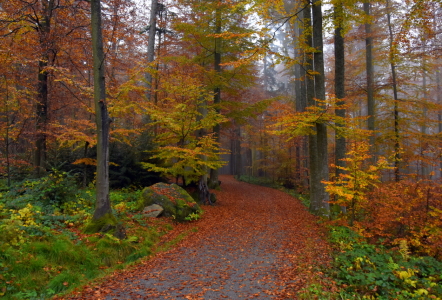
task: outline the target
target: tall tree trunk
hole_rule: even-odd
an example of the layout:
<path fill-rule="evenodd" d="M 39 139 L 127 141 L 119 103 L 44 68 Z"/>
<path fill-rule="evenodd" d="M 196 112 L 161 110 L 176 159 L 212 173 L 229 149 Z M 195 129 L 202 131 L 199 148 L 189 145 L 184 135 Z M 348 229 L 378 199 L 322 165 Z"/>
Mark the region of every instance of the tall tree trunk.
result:
<path fill-rule="evenodd" d="M 10 160 L 10 154 L 9 150 L 10 146 L 10 138 L 9 134 L 10 128 L 9 105 L 9 88 L 8 81 L 6 75 L 3 75 L 4 80 L 5 84 L 5 91 L 4 106 L 3 104 L 4 110 L 5 122 L 6 124 L 5 129 L 5 150 L 6 166 L 7 184 L 9 188 L 11 184 Z"/>
<path fill-rule="evenodd" d="M 199 195 L 199 202 L 202 203 L 207 203 L 205 202 L 209 200 L 210 194 L 207 192 L 209 191 L 208 182 L 207 167 L 203 166 L 205 174 L 200 177 L 198 185 Z M 199 122 L 207 116 L 207 103 L 208 102 L 204 101 L 198 106 L 198 110 L 199 114 L 197 118 L 197 122 Z M 195 134 L 197 138 L 201 138 L 207 134 L 207 130 L 206 128 L 202 128 L 198 130 Z M 200 158 L 205 161 L 207 161 L 207 156 L 204 155 L 204 156 Z M 183 180 L 184 182 L 184 178 L 183 176 Z"/>
<path fill-rule="evenodd" d="M 387 13 L 387 17 L 389 32 L 389 42 L 390 52 L 389 57 L 392 76 L 392 83 L 393 91 L 394 107 L 393 111 L 394 115 L 394 134 L 395 138 L 394 149 L 394 176 L 396 182 L 400 181 L 400 169 L 399 165 L 400 157 L 400 145 L 399 122 L 399 102 L 398 95 L 397 80 L 395 58 L 395 51 L 393 41 L 393 33 L 391 21 L 390 4 L 389 0 L 386 1 Z"/>
<path fill-rule="evenodd" d="M 375 111 L 374 88 L 374 78 L 373 63 L 372 50 L 373 42 L 371 26 L 369 19 L 365 24 L 365 30 L 366 36 L 365 40 L 366 44 L 366 63 L 367 85 L 367 116 L 368 114 L 367 127 L 370 132 L 371 130 L 370 143 L 371 146 L 370 153 L 372 156 L 372 162 L 376 161 L 375 154 L 376 156 L 375 135 Z M 367 0 L 363 5 L 364 11 L 367 17 L 370 17 L 371 3 Z"/>
<path fill-rule="evenodd" d="M 314 53 L 306 53 L 306 65 L 310 68 L 307 72 L 306 88 L 307 102 L 308 106 L 317 106 L 318 104 L 315 98 L 320 99 L 323 93 L 325 98 L 325 90 L 321 90 L 320 84 L 325 82 L 320 77 L 324 74 L 321 68 L 323 69 L 323 60 L 321 65 L 321 57 L 317 55 L 317 51 L 322 53 L 322 19 L 318 20 L 323 13 L 319 14 L 318 9 L 321 10 L 321 6 L 316 4 L 304 10 L 304 20 L 307 28 L 312 26 L 312 16 L 311 11 L 313 11 L 313 36 L 306 33 L 306 40 L 307 46 L 311 49 L 315 48 Z M 327 142 L 322 139 L 326 138 L 326 129 L 318 123 L 314 126 L 315 134 L 309 135 L 309 160 L 310 194 L 310 211 L 316 215 L 327 214 L 328 212 L 326 207 L 324 185 L 320 182 L 324 179 L 324 170 L 321 165 L 327 157 Z M 320 37 L 317 36 L 320 31 Z M 318 72 L 318 75 L 312 75 Z M 318 29 L 318 22 L 320 27 Z"/>
<path fill-rule="evenodd" d="M 442 94 L 441 77 L 440 72 L 440 68 L 438 65 L 436 72 L 436 76 L 437 94 L 437 101 L 438 105 L 442 105 L 442 97 L 441 92 Z M 442 132 L 442 112 L 440 109 L 438 112 L 438 133 L 441 134 Z M 440 174 L 440 178 L 442 178 L 442 156 L 441 156 L 439 164 Z"/>
<path fill-rule="evenodd" d="M 427 147 L 426 137 L 427 133 L 427 125 L 426 127 L 428 109 L 427 106 L 428 97 L 427 84 L 427 82 L 426 59 L 424 57 L 422 63 L 423 80 L 422 85 L 424 102 L 423 105 L 423 118 L 421 128 L 421 157 L 424 158 L 425 154 L 425 151 Z M 426 163 L 424 159 L 422 159 L 421 158 L 422 171 L 422 175 L 423 179 L 427 179 L 429 175 L 429 168 Z M 424 44 L 424 48 L 425 50 L 425 46 Z"/>
<path fill-rule="evenodd" d="M 294 58 L 297 62 L 294 67 L 295 87 L 295 108 L 297 112 L 304 112 L 307 106 L 306 91 L 306 83 L 305 60 L 305 55 L 304 51 L 300 45 L 300 38 L 304 33 L 304 26 L 299 24 L 296 21 L 293 29 L 294 48 Z M 307 139 L 301 138 L 299 143 L 296 145 L 295 150 L 296 167 L 295 172 L 297 179 L 301 180 L 305 178 L 303 171 L 308 168 L 307 162 L 304 158 L 308 156 L 308 150 Z M 303 14 L 300 14 L 300 23 L 303 24 L 304 20 Z"/>
<path fill-rule="evenodd" d="M 317 154 L 317 147 L 316 128 L 312 128 L 316 133 L 308 135 L 308 154 L 309 178 L 310 200 L 310 210 L 315 212 L 318 201 L 317 182 L 319 182 L 319 176 L 317 170 L 318 159 Z M 314 91 L 315 84 L 313 75 L 311 75 L 313 66 L 313 57 L 311 52 L 307 52 L 305 55 L 305 64 L 307 69 L 306 76 L 306 94 L 307 106 L 315 106 L 314 96 L 315 98 Z M 303 16 L 305 32 L 305 41 L 308 49 L 313 49 L 313 39 L 309 29 L 312 25 L 311 14 L 311 6 L 308 6 L 304 11 L 304 16 Z"/>
<path fill-rule="evenodd" d="M 147 58 L 147 63 L 150 64 L 154 61 L 155 51 L 156 26 L 156 19 L 158 3 L 158 0 L 152 0 L 151 3 L 151 7 L 149 25 L 149 35 L 148 39 Z M 150 100 L 152 96 L 152 75 L 151 71 L 146 73 L 147 93 L 147 99 Z"/>
<path fill-rule="evenodd" d="M 344 97 L 346 96 L 345 91 L 345 54 L 343 30 L 342 26 L 343 8 L 342 1 L 334 5 L 334 21 L 336 27 L 334 37 L 335 72 L 335 94 L 337 101 L 338 109 L 336 109 L 336 116 L 343 119 L 346 117 L 346 109 L 342 107 L 345 103 Z M 343 134 L 338 131 L 335 135 L 335 162 L 336 168 L 335 175 L 337 179 L 345 172 L 342 168 L 346 166 L 344 159 L 346 152 L 346 139 Z M 338 122 L 337 127 L 341 129 L 344 125 Z M 347 208 L 341 206 L 341 211 L 345 213 Z"/>
<path fill-rule="evenodd" d="M 215 38 L 214 61 L 214 68 L 216 76 L 220 76 L 221 72 L 221 38 Z M 210 188 L 217 188 L 219 185 L 219 181 L 218 177 L 219 173 L 218 169 L 210 169 Z M 220 7 L 218 6 L 215 11 L 215 31 L 216 35 L 221 33 L 221 26 L 222 24 Z M 220 109 L 219 105 L 221 101 L 221 89 L 218 85 L 214 90 L 214 104 L 216 112 L 220 114 Z M 216 142 L 220 143 L 220 125 L 218 124 L 213 127 Z M 219 82 L 219 78 L 216 78 L 216 82 Z M 222 1 L 218 1 L 219 5 Z"/>
<path fill-rule="evenodd" d="M 329 179 L 328 156 L 328 149 L 327 128 L 325 123 L 316 123 L 317 155 L 317 171 L 318 175 L 315 189 L 317 193 L 316 202 L 312 207 L 312 211 L 316 214 L 324 216 L 329 216 L 329 196 L 325 189 L 325 185 L 321 182 Z M 313 31 L 313 42 L 315 50 L 314 54 L 315 86 L 315 99 L 321 101 L 325 101 L 325 74 L 323 48 L 323 25 L 322 8 L 320 0 L 315 0 L 312 7 Z M 319 101 L 316 105 L 325 109 L 325 103 Z"/>
<path fill-rule="evenodd" d="M 48 77 L 49 79 L 47 68 L 49 64 L 50 56 L 50 46 L 51 18 L 55 5 L 54 0 L 42 0 L 42 16 L 38 23 L 39 41 L 42 53 L 38 65 L 37 91 L 36 120 L 36 126 L 37 136 L 34 157 L 34 165 L 36 169 L 36 175 L 40 177 L 46 169 L 46 134 L 48 118 Z"/>
<path fill-rule="evenodd" d="M 97 157 L 96 192 L 96 204 L 93 219 L 96 223 L 102 219 L 114 222 L 114 218 L 112 213 L 109 196 L 109 139 L 110 121 L 106 103 L 105 76 L 105 58 L 103 48 L 103 44 L 101 20 L 101 0 L 91 0 L 91 26 L 92 38 L 93 58 L 94 80 L 94 97 L 97 133 Z M 100 230 L 103 228 L 96 228 Z"/>
<path fill-rule="evenodd" d="M 337 104 L 339 107 L 336 111 L 336 115 L 341 118 L 346 118 L 346 110 L 340 106 L 345 104 L 344 97 L 345 99 L 345 61 L 344 40 L 341 20 L 343 13 L 342 3 L 335 4 L 334 10 L 336 30 L 335 28 L 334 43 L 335 65 L 335 95 L 337 99 Z M 335 152 L 336 177 L 338 178 L 344 171 L 338 167 L 345 167 L 345 161 L 344 161 L 346 149 L 346 140 L 344 136 L 336 133 L 335 140 L 336 147 Z M 342 127 L 343 125 L 339 123 L 338 127 Z"/>

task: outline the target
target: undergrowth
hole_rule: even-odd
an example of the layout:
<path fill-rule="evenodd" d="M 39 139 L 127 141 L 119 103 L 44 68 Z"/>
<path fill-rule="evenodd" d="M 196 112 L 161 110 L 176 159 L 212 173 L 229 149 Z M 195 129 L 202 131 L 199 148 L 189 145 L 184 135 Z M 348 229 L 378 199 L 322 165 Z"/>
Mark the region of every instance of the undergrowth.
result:
<path fill-rule="evenodd" d="M 126 189 L 111 192 L 110 196 L 115 216 L 124 224 L 128 238 L 122 241 L 110 234 L 83 234 L 83 227 L 91 217 L 96 192 L 92 189 L 77 190 L 75 177 L 68 173 L 55 171 L 49 175 L 37 180 L 26 180 L 0 192 L 0 276 L 0 298 L 5 300 L 14 299 L 48 299 L 55 295 L 68 292 L 81 285 L 86 284 L 92 280 L 103 276 L 117 269 L 122 269 L 139 259 L 150 255 L 155 251 L 165 250 L 174 244 L 169 243 L 160 247 L 155 246 L 161 236 L 173 228 L 171 220 L 147 218 L 142 214 L 134 210 L 141 191 Z"/>

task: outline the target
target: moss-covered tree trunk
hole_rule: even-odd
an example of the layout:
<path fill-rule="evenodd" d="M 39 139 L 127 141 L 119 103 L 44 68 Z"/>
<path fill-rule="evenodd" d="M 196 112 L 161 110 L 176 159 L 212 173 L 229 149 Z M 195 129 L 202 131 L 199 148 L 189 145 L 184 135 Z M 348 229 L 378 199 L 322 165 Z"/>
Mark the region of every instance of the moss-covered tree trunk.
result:
<path fill-rule="evenodd" d="M 94 81 L 94 97 L 97 132 L 97 163 L 96 186 L 96 204 L 92 222 L 99 226 L 93 226 L 94 230 L 99 230 L 110 223 L 115 224 L 110 204 L 109 193 L 109 138 L 110 120 L 106 104 L 105 75 L 105 69 L 103 45 L 101 21 L 101 0 L 91 0 L 91 20 L 93 55 Z"/>

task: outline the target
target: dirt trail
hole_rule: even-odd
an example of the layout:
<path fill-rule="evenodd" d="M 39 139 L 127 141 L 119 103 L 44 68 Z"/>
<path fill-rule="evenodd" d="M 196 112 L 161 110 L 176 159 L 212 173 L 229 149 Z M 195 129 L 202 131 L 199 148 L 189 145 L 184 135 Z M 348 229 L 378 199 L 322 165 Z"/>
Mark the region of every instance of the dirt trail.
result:
<path fill-rule="evenodd" d="M 314 274 L 315 266 L 326 264 L 329 260 L 328 249 L 314 218 L 299 201 L 280 191 L 236 181 L 231 176 L 221 176 L 222 191 L 216 192 L 218 197 L 217 206 L 207 207 L 203 219 L 192 224 L 200 229 L 172 250 L 161 254 L 131 270 L 111 277 L 98 287 L 84 291 L 74 299 L 265 299 L 297 299 L 296 293 Z"/>

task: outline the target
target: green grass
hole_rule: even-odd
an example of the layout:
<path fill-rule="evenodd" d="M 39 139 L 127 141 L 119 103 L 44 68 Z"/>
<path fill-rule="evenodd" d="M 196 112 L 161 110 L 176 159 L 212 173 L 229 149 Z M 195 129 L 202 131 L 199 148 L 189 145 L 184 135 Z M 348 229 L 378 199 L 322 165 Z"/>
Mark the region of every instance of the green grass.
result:
<path fill-rule="evenodd" d="M 85 241 L 73 240 L 61 234 L 56 235 L 52 238 L 44 241 L 29 241 L 17 247 L 8 247 L 4 243 L 0 249 L 0 274 L 0 290 L 2 294 L 0 298 L 5 299 L 45 299 L 55 294 L 68 291 L 80 285 L 88 283 L 92 279 L 103 276 L 115 269 L 121 269 L 141 258 L 151 255 L 153 246 L 159 241 L 160 236 L 159 229 L 165 233 L 166 229 L 159 226 L 146 229 L 145 227 L 139 228 L 134 225 L 130 225 L 129 232 L 136 235 L 124 240 L 119 240 L 112 236 L 106 234 L 100 237 L 96 235 L 84 235 Z M 172 246 L 167 244 L 162 249 Z"/>
<path fill-rule="evenodd" d="M 55 189 L 63 191 L 63 186 L 57 185 L 59 181 L 51 181 L 44 178 L 31 184 L 29 188 L 22 188 L 18 185 L 13 187 L 9 191 L 4 189 L 0 194 L 0 230 L 8 230 L 11 235 L 0 235 L 0 300 L 50 299 L 53 295 L 68 293 L 75 288 L 92 282 L 116 270 L 123 269 L 157 252 L 166 250 L 176 244 L 184 235 L 171 242 L 158 246 L 161 236 L 173 229 L 173 220 L 157 219 L 149 219 L 133 209 L 141 192 L 128 189 L 110 192 L 115 215 L 125 227 L 128 238 L 121 241 L 110 234 L 84 234 L 84 225 L 90 219 L 94 200 L 94 190 L 81 190 L 66 202 L 53 203 L 49 200 L 28 202 L 29 199 L 41 199 Z"/>

